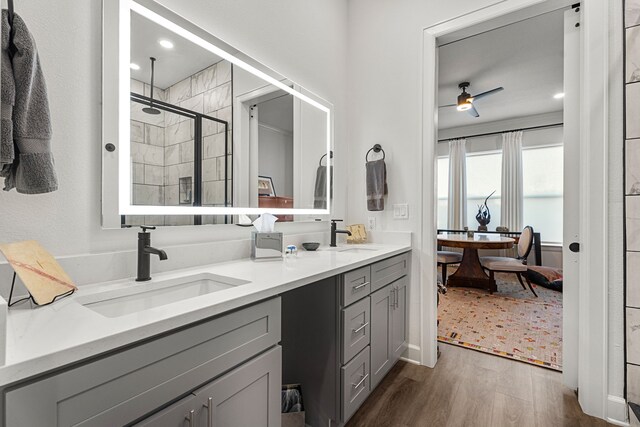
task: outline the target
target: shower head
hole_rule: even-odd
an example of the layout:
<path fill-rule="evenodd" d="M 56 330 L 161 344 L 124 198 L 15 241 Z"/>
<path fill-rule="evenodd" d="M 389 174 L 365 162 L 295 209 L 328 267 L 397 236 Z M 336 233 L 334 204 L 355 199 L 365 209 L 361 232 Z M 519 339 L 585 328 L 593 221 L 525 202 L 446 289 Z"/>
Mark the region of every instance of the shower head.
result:
<path fill-rule="evenodd" d="M 153 103 L 154 81 L 154 64 L 156 60 L 156 58 L 152 57 L 150 57 L 151 65 L 151 69 L 150 100 L 149 107 L 146 107 L 142 109 L 143 112 L 148 114 L 155 115 L 159 115 L 161 111 L 153 107 Z"/>
<path fill-rule="evenodd" d="M 146 107 L 142 109 L 143 112 L 149 114 L 153 115 L 157 115 L 161 113 L 161 111 L 155 108 L 151 107 Z"/>

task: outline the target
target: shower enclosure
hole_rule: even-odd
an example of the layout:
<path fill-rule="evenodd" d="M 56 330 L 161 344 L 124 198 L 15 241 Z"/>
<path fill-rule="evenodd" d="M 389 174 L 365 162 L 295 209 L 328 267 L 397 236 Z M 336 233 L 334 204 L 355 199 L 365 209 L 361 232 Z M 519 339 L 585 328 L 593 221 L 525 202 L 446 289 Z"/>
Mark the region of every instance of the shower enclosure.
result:
<path fill-rule="evenodd" d="M 232 181 L 233 155 L 231 147 L 229 122 L 188 108 L 171 103 L 131 91 L 132 110 L 141 110 L 149 120 L 132 120 L 132 142 L 137 140 L 142 143 L 132 145 L 132 171 L 133 183 L 132 204 L 171 206 L 183 205 L 194 206 L 233 206 L 233 190 Z M 140 218 L 122 215 L 121 220 L 123 226 L 134 224 L 141 221 L 150 225 L 205 224 L 232 223 L 232 216 L 172 216 Z"/>

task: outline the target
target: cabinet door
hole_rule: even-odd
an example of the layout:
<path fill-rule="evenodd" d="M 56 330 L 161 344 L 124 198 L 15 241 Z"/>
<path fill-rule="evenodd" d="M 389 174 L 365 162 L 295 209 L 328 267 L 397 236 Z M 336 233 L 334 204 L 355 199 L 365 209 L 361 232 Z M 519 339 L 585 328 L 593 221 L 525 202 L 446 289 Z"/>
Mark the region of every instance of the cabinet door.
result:
<path fill-rule="evenodd" d="M 195 396 L 191 393 L 190 395 L 172 405 L 134 425 L 136 427 L 195 427 L 195 422 L 196 410 L 198 406 Z"/>
<path fill-rule="evenodd" d="M 396 362 L 403 354 L 407 347 L 407 307 L 408 303 L 407 278 L 403 277 L 392 284 L 394 288 L 395 297 L 391 317 L 391 353 L 392 364 Z"/>
<path fill-rule="evenodd" d="M 392 305 L 394 301 L 394 290 L 393 285 L 389 285 L 371 294 L 371 382 L 372 388 L 375 387 L 391 368 L 392 364 L 390 357 L 392 353 L 391 325 L 392 319 Z"/>
<path fill-rule="evenodd" d="M 196 426 L 253 427 L 279 427 L 281 419 L 281 347 L 277 346 L 271 350 L 249 361 L 227 374 L 195 392 L 198 407 L 196 415 L 197 421 Z"/>

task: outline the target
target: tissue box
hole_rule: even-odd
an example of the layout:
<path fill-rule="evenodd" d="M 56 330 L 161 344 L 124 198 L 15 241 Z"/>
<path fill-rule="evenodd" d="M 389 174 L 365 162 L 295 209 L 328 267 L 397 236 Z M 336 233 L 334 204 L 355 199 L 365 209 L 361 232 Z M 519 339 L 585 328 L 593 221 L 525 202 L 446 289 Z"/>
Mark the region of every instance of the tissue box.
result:
<path fill-rule="evenodd" d="M 264 259 L 278 259 L 283 257 L 283 233 L 279 232 L 266 233 L 258 232 L 252 232 L 251 239 L 251 258 L 255 260 Z"/>

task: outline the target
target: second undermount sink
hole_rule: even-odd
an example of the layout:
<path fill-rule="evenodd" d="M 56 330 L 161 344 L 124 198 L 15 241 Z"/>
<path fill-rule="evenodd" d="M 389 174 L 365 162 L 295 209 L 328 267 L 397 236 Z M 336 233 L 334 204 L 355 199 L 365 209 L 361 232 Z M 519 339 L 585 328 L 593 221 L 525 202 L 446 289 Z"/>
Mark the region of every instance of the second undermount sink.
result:
<path fill-rule="evenodd" d="M 209 294 L 249 283 L 249 281 L 207 273 L 201 273 L 171 279 L 161 280 L 132 285 L 130 287 L 88 295 L 77 299 L 80 304 L 106 317 L 114 318 L 170 304 L 175 302 Z"/>

